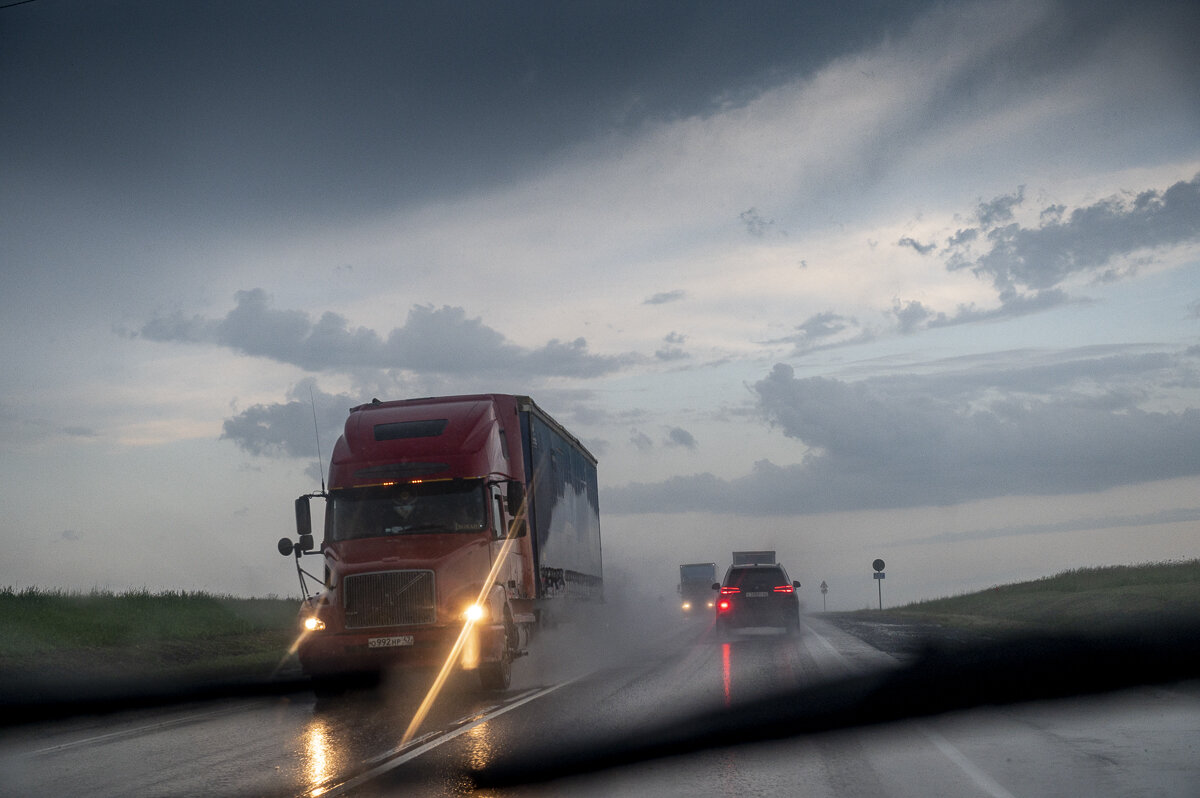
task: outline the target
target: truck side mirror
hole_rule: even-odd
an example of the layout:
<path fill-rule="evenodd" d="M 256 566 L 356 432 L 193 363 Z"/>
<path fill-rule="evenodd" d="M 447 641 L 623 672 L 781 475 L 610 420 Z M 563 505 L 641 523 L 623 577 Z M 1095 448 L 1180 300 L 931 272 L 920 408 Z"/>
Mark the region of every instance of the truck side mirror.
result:
<path fill-rule="evenodd" d="M 520 512 L 525 499 L 524 486 L 519 481 L 508 481 L 507 492 L 507 508 L 510 515 L 515 516 Z"/>
<path fill-rule="evenodd" d="M 309 500 L 309 496 L 305 495 L 296 499 L 295 504 L 296 526 L 297 534 L 302 542 L 307 535 L 311 544 L 306 548 L 311 548 L 312 531 L 311 514 Z"/>
<path fill-rule="evenodd" d="M 292 542 L 289 538 L 285 537 L 279 540 L 277 546 L 279 553 L 284 556 L 292 555 L 294 547 Z"/>
<path fill-rule="evenodd" d="M 299 536 L 298 547 L 301 551 L 311 551 L 314 547 L 314 540 L 313 535 L 309 534 Z"/>

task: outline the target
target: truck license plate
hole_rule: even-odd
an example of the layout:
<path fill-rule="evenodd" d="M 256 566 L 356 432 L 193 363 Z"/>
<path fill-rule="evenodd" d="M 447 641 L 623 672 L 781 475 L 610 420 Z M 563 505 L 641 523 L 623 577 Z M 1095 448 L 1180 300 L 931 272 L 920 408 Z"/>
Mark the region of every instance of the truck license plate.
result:
<path fill-rule="evenodd" d="M 767 592 L 749 592 L 745 595 L 749 598 L 764 598 L 767 596 Z"/>
<path fill-rule="evenodd" d="M 368 639 L 368 647 L 373 648 L 403 646 L 410 646 L 414 644 L 414 637 L 411 635 L 403 635 L 399 636 L 377 637 Z"/>

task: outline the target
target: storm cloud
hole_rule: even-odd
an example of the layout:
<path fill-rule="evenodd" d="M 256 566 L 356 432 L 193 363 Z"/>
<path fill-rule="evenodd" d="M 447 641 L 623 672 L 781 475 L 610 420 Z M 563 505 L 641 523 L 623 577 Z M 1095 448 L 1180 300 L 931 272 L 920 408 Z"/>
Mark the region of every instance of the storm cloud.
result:
<path fill-rule="evenodd" d="M 1039 227 L 1026 227 L 1011 221 L 1013 208 L 1023 202 L 1023 191 L 979 206 L 980 228 L 959 231 L 955 238 L 965 242 L 978 234 L 986 243 L 986 250 L 976 256 L 961 245 L 946 264 L 950 270 L 968 269 L 991 280 L 1001 294 L 1020 289 L 1040 291 L 1054 288 L 1076 273 L 1099 273 L 1112 269 L 1115 261 L 1143 250 L 1153 250 L 1200 240 L 1200 174 L 1189 181 L 1180 181 L 1163 190 L 1144 190 L 1132 197 L 1112 197 L 1072 211 L 1064 220 L 1060 207 L 1042 213 Z M 1104 276 L 1118 276 L 1115 271 Z"/>
<path fill-rule="evenodd" d="M 1038 213 L 1038 225 L 1032 228 L 1014 221 L 1016 210 L 1025 202 L 1024 189 L 978 204 L 973 214 L 978 226 L 959 229 L 944 242 L 945 265 L 948 272 L 969 271 L 992 282 L 999 304 L 988 308 L 962 304 L 951 312 L 934 309 L 919 301 L 895 301 L 891 310 L 899 332 L 906 335 L 922 329 L 993 321 L 1038 313 L 1072 302 L 1087 301 L 1073 296 L 1062 286 L 1070 279 L 1081 276 L 1094 281 L 1113 281 L 1131 275 L 1137 266 L 1130 258 L 1200 241 L 1200 174 L 1189 181 L 1179 181 L 1162 191 L 1150 189 L 1128 196 L 1113 196 L 1067 213 L 1064 205 L 1052 205 Z M 898 243 L 923 255 L 931 254 L 937 247 L 904 236 Z"/>
<path fill-rule="evenodd" d="M 747 476 L 726 480 L 707 473 L 676 477 L 660 483 L 627 485 L 607 491 L 604 504 L 609 512 L 670 512 L 699 511 L 772 515 L 954 504 L 991 497 L 1086 492 L 1200 473 L 1200 410 L 1151 410 L 1142 408 L 1165 384 L 1183 381 L 1200 388 L 1200 364 L 1191 353 L 1080 350 L 1063 357 L 1014 352 L 989 362 L 945 362 L 936 374 L 873 378 L 856 382 L 826 377 L 798 378 L 790 366 L 780 364 L 753 386 L 763 418 L 786 436 L 803 442 L 810 450 L 802 462 L 783 466 L 761 459 Z"/>
<path fill-rule="evenodd" d="M 349 408 L 361 403 L 344 394 L 331 394 L 320 391 L 312 380 L 306 380 L 291 389 L 284 403 L 254 405 L 224 421 L 221 438 L 233 441 L 241 449 L 253 455 L 271 457 L 317 458 L 321 441 L 325 447 L 320 453 L 327 457 L 331 452 L 333 442 L 341 432 Z"/>
<path fill-rule="evenodd" d="M 428 374 L 502 375 L 596 377 L 614 372 L 640 359 L 636 355 L 604 356 L 589 353 L 584 337 L 568 341 L 553 339 L 535 350 L 517 346 L 477 318 L 468 318 L 462 307 L 419 305 L 410 308 L 405 324 L 392 330 L 385 338 L 369 328 L 351 326 L 346 318 L 328 311 L 315 321 L 304 311 L 274 309 L 262 288 L 237 292 L 236 307 L 220 321 L 177 313 L 152 319 L 141 328 L 140 336 L 149 340 L 218 345 L 240 353 L 291 364 L 312 372 L 346 373 L 362 369 L 400 369 Z"/>

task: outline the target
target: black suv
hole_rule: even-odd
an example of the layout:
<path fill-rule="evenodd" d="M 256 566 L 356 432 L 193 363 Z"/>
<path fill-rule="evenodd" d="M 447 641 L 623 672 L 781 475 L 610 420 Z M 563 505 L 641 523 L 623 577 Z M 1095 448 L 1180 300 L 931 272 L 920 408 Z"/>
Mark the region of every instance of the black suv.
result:
<path fill-rule="evenodd" d="M 798 631 L 800 626 L 799 600 L 795 590 L 801 586 L 800 582 L 790 580 L 782 565 L 732 565 L 727 571 L 722 584 L 714 584 L 712 589 L 719 590 L 716 609 L 717 630 L 724 630 L 735 627 L 782 627 L 791 632 Z"/>

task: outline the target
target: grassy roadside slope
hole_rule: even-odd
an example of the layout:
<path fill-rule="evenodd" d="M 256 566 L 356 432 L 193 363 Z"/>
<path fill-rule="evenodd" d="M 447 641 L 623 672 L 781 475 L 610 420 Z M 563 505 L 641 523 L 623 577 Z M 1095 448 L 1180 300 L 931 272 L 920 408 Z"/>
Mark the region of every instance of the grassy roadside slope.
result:
<path fill-rule="evenodd" d="M 961 626 L 1053 629 L 1116 622 L 1136 617 L 1200 613 L 1200 560 L 1140 565 L 1077 569 L 1033 581 L 997 586 L 975 593 L 910 604 L 890 611 L 894 615 Z"/>
<path fill-rule="evenodd" d="M 283 659 L 296 632 L 297 599 L 244 599 L 203 593 L 138 591 L 120 594 L 96 591 L 87 594 L 31 589 L 19 591 L 0 589 L 0 675 L 33 675 L 45 680 L 111 677 L 214 675 L 268 676 Z"/>
<path fill-rule="evenodd" d="M 1020 632 L 1092 632 L 1175 617 L 1200 618 L 1200 560 L 1078 569 L 1031 581 L 997 586 L 973 593 L 910 604 L 896 608 L 822 614 L 821 617 L 868 640 L 881 649 L 900 653 L 918 651 L 926 640 L 962 642 Z"/>

